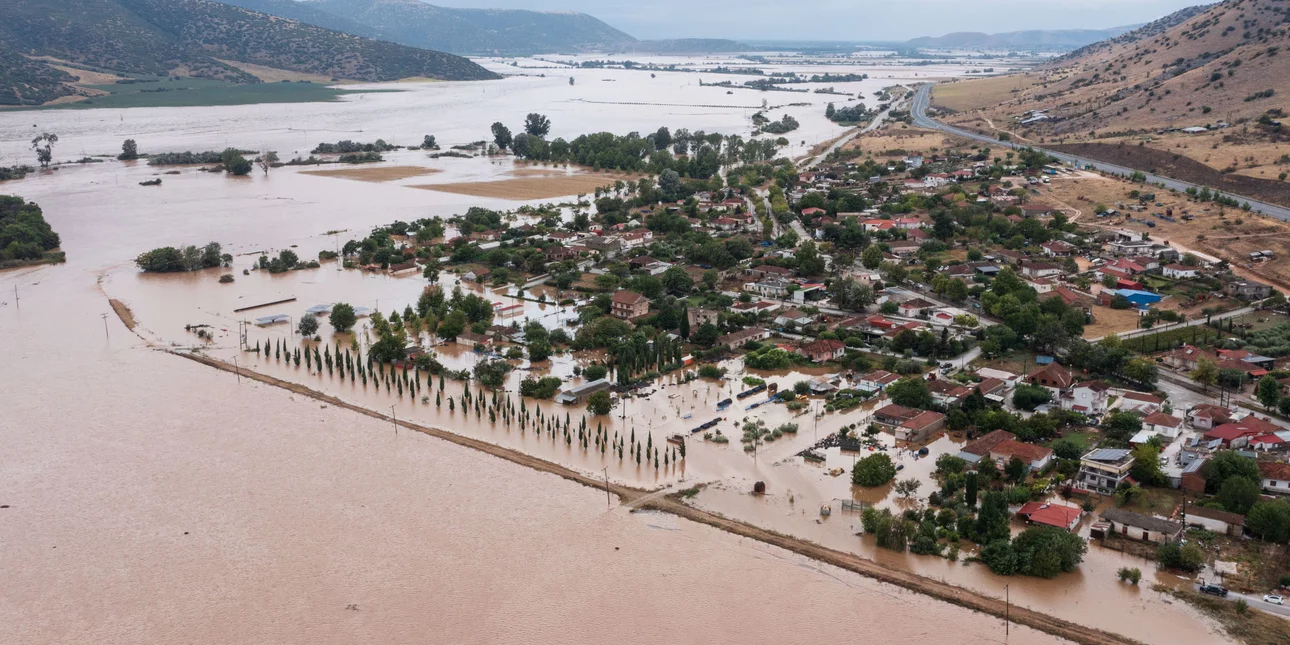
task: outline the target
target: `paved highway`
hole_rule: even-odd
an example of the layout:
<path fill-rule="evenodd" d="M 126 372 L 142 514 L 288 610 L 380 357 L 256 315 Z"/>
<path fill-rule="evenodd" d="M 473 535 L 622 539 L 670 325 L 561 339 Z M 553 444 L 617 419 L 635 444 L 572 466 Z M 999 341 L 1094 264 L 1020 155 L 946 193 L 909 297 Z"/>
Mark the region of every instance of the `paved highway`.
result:
<path fill-rule="evenodd" d="M 1083 168 L 1090 166 L 1096 170 L 1127 176 L 1136 171 L 1145 171 L 1079 157 L 1064 153 L 1037 147 L 1006 142 L 970 131 L 941 123 L 927 116 L 926 111 L 930 104 L 930 95 L 933 82 L 919 86 L 913 102 L 912 115 L 915 125 L 925 128 L 938 130 L 980 142 L 1016 149 L 1031 148 L 1043 151 L 1062 161 Z M 1290 209 L 1228 192 L 1223 190 L 1222 193 L 1242 202 L 1249 202 L 1252 211 L 1262 213 L 1286 221 L 1290 221 Z M 1146 173 L 1147 182 L 1154 184 L 1162 184 L 1167 188 L 1179 191 L 1202 187 L 1191 183 Z"/>

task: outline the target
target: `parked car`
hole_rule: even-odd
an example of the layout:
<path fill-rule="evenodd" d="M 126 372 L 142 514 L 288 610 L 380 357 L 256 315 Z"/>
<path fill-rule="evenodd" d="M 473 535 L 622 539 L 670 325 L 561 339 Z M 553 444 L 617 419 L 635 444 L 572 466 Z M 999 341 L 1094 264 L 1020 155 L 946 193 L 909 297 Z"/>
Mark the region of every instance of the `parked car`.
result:
<path fill-rule="evenodd" d="M 1216 585 L 1208 584 L 1204 584 L 1199 587 L 1199 592 L 1220 597 L 1226 597 L 1229 592 L 1226 588 Z"/>
<path fill-rule="evenodd" d="M 1279 605 L 1284 605 L 1284 598 L 1280 595 L 1270 594 L 1264 596 L 1263 599 L 1266 602 Z"/>

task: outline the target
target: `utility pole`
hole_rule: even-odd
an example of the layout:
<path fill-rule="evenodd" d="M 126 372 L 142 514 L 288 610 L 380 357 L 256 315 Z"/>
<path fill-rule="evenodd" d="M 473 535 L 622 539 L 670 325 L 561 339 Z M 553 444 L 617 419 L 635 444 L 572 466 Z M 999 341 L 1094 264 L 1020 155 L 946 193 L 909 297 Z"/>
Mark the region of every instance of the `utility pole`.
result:
<path fill-rule="evenodd" d="M 15 307 L 19 309 L 19 301 L 18 288 L 17 284 L 14 285 L 15 303 Z"/>
<path fill-rule="evenodd" d="M 107 314 L 102 312 L 101 317 L 103 321 L 105 326 L 105 338 L 110 338 L 109 333 L 109 328 L 107 322 L 106 323 L 107 318 Z"/>
<path fill-rule="evenodd" d="M 1010 634 L 1010 595 L 1009 585 L 1005 584 L 1005 638 Z"/>
<path fill-rule="evenodd" d="M 237 381 L 240 386 L 240 367 L 238 366 L 237 359 L 236 355 L 234 355 L 233 359 L 235 367 L 235 373 Z"/>
<path fill-rule="evenodd" d="M 392 419 L 396 436 L 397 438 L 398 432 L 398 426 L 397 417 L 395 411 L 395 406 L 392 404 L 391 409 Z"/>
<path fill-rule="evenodd" d="M 607 500 L 607 508 L 612 509 L 612 505 L 607 473 L 607 467 L 603 468 L 605 479 L 605 489 Z"/>

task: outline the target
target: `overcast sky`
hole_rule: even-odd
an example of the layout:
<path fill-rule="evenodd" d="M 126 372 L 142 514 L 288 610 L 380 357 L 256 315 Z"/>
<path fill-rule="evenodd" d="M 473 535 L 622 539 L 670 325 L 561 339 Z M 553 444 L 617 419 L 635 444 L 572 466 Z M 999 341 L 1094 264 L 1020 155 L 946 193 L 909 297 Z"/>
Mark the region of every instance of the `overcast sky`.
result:
<path fill-rule="evenodd" d="M 505 8 L 586 12 L 638 38 L 697 37 L 767 40 L 898 40 L 963 31 L 994 33 L 1033 29 L 1107 28 L 1150 21 L 1187 6 L 1207 3 L 1199 0 L 429 0 L 434 5 L 477 8 Z"/>

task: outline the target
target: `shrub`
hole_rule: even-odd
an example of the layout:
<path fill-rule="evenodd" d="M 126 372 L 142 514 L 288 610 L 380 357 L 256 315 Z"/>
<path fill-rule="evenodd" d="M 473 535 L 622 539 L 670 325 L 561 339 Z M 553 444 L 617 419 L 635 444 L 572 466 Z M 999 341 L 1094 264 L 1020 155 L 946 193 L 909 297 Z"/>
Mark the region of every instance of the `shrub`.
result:
<path fill-rule="evenodd" d="M 558 377 L 544 377 L 540 379 L 528 378 L 523 379 L 520 384 L 520 392 L 521 396 L 542 399 L 551 399 L 555 394 L 562 382 Z"/>
<path fill-rule="evenodd" d="M 1117 572 L 1118 577 L 1121 582 L 1128 582 L 1134 585 L 1138 585 L 1142 576 L 1140 569 L 1136 568 L 1122 567 Z"/>
<path fill-rule="evenodd" d="M 583 377 L 590 381 L 599 380 L 605 378 L 608 373 L 608 368 L 603 365 L 592 365 L 585 368 L 582 372 Z"/>
<path fill-rule="evenodd" d="M 699 367 L 698 373 L 701 378 L 708 378 L 719 379 L 724 377 L 726 370 L 713 364 L 704 364 Z"/>
<path fill-rule="evenodd" d="M 883 485 L 894 479 L 897 471 L 890 457 L 883 453 L 875 453 L 857 461 L 853 469 L 852 478 L 853 484 L 868 487 L 874 487 Z"/>

